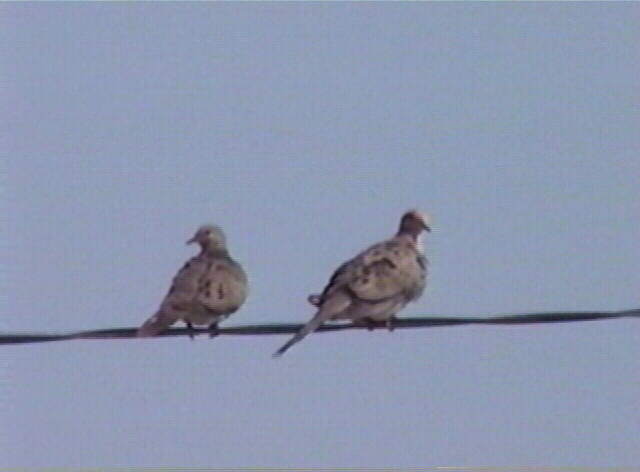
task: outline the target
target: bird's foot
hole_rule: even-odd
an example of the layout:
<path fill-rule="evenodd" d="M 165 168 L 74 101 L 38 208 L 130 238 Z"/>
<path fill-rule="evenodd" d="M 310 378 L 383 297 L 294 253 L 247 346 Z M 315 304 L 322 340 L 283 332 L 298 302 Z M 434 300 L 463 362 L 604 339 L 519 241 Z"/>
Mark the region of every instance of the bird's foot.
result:
<path fill-rule="evenodd" d="M 210 339 L 215 337 L 219 335 L 219 330 L 218 323 L 213 323 L 208 326 L 209 333 L 209 337 Z"/>
<path fill-rule="evenodd" d="M 191 322 L 187 321 L 185 322 L 188 330 L 188 334 L 189 338 L 193 341 L 195 336 L 195 330 Z"/>
<path fill-rule="evenodd" d="M 395 328 L 395 324 L 394 326 L 395 320 L 396 322 L 398 318 L 395 316 L 391 316 L 386 320 L 385 325 L 389 332 L 393 332 Z"/>
<path fill-rule="evenodd" d="M 377 324 L 376 321 L 369 317 L 359 318 L 358 320 L 353 322 L 354 325 L 364 327 L 369 331 L 373 331 L 376 327 Z"/>

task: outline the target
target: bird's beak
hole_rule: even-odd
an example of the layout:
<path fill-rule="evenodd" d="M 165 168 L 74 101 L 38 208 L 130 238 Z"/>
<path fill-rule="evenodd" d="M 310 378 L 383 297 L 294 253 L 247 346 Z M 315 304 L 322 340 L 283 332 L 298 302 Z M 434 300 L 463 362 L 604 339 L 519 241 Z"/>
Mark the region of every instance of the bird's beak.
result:
<path fill-rule="evenodd" d="M 430 226 L 425 223 L 423 223 L 423 229 L 428 232 L 431 232 L 431 230 Z"/>
<path fill-rule="evenodd" d="M 193 237 L 187 241 L 186 242 L 187 245 L 192 244 L 196 242 L 196 238 L 195 236 Z"/>

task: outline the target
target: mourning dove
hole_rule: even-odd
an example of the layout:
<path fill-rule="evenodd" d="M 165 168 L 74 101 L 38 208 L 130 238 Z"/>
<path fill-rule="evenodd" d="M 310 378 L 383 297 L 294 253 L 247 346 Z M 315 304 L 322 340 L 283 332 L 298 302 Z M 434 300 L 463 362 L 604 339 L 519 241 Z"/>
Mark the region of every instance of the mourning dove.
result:
<path fill-rule="evenodd" d="M 356 323 L 368 324 L 379 321 L 386 321 L 390 329 L 394 317 L 406 304 L 419 298 L 426 287 L 427 261 L 423 254 L 419 237 L 423 230 L 430 231 L 427 216 L 413 210 L 407 212 L 402 216 L 397 234 L 391 239 L 375 244 L 340 266 L 334 273 L 322 294 L 309 296 L 309 301 L 319 309 L 311 320 L 273 355 L 280 356 L 293 345 L 315 330 L 326 320 L 349 319 Z"/>
<path fill-rule="evenodd" d="M 187 244 L 198 243 L 201 248 L 200 253 L 186 262 L 173 279 L 171 286 L 158 311 L 138 329 L 137 336 L 153 336 L 163 331 L 179 320 L 183 320 L 191 330 L 194 325 L 207 325 L 212 329 L 216 328 L 218 323 L 237 310 L 244 302 L 248 293 L 247 277 L 241 266 L 229 254 L 224 233 L 219 227 L 210 225 L 201 226 Z"/>

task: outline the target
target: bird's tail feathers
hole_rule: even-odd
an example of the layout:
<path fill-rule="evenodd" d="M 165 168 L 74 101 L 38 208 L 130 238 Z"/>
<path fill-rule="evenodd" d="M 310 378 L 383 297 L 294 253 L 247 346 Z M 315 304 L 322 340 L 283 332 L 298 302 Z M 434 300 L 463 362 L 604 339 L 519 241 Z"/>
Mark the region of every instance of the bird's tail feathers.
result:
<path fill-rule="evenodd" d="M 329 319 L 330 313 L 326 310 L 320 309 L 309 322 L 305 325 L 288 341 L 279 349 L 274 353 L 273 357 L 278 357 L 285 353 L 290 347 L 299 342 L 309 334 L 316 330 L 323 322 Z"/>
<path fill-rule="evenodd" d="M 330 320 L 335 314 L 344 310 L 350 304 L 350 298 L 342 293 L 337 293 L 332 297 L 325 301 L 319 308 L 317 312 L 309 322 L 305 325 L 288 341 L 279 349 L 274 353 L 273 357 L 278 357 L 285 353 L 290 347 L 297 343 L 320 327 L 324 322 Z M 317 300 L 309 298 L 311 303 Z"/>
<path fill-rule="evenodd" d="M 152 316 L 138 329 L 137 334 L 138 337 L 152 337 L 164 331 L 177 321 L 177 319 L 173 314 L 160 310 Z"/>

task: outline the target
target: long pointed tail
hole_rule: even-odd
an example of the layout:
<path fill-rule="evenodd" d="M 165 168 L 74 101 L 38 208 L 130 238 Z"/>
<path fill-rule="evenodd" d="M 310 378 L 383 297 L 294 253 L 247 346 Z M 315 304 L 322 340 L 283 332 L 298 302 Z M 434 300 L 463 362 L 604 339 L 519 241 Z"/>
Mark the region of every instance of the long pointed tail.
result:
<path fill-rule="evenodd" d="M 295 335 L 273 354 L 273 357 L 278 357 L 285 353 L 289 348 L 300 341 L 319 327 L 322 323 L 330 318 L 331 314 L 326 310 L 320 309 L 309 322 L 300 329 Z"/>
<path fill-rule="evenodd" d="M 318 311 L 309 322 L 298 331 L 295 335 L 273 354 L 273 357 L 278 357 L 285 353 L 289 348 L 320 327 L 326 321 L 332 318 L 335 314 L 340 313 L 347 309 L 351 302 L 351 297 L 343 291 L 338 291 L 320 304 L 320 297 L 313 295 L 308 298 L 310 303 L 320 305 Z"/>
<path fill-rule="evenodd" d="M 142 326 L 138 329 L 137 334 L 138 337 L 149 337 L 157 335 L 168 328 L 177 321 L 176 317 L 170 313 L 159 311 L 144 322 Z"/>

